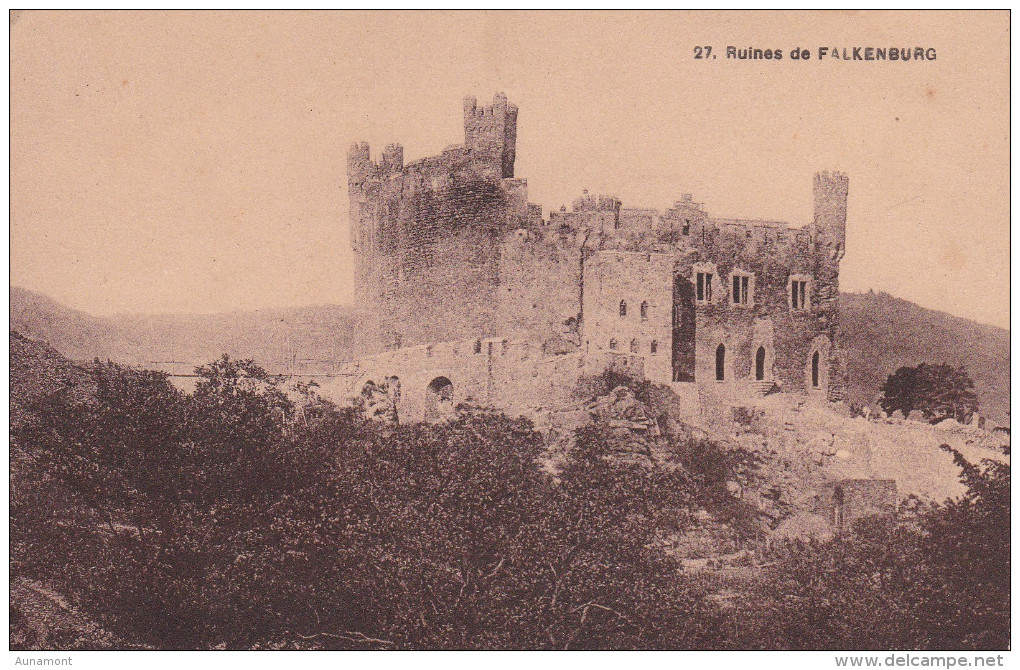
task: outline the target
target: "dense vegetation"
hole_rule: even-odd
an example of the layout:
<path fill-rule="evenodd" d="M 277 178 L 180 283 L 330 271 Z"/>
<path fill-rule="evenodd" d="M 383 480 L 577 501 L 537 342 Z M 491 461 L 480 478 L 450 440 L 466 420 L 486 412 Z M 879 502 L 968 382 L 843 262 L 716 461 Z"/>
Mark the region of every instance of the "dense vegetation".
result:
<path fill-rule="evenodd" d="M 688 440 L 655 461 L 614 458 L 611 436 L 598 425 L 581 431 L 561 468 L 552 475 L 543 459 L 544 442 L 528 421 L 477 410 L 464 412 L 448 424 L 397 426 L 373 423 L 319 400 L 306 387 L 304 401 L 294 404 L 255 363 L 224 358 L 200 369 L 201 379 L 191 395 L 176 390 L 162 374 L 95 362 L 89 369 L 89 394 L 59 388 L 28 403 L 16 432 L 11 519 L 11 579 L 33 580 L 59 592 L 121 642 L 163 648 L 474 649 L 946 647 L 1002 648 L 1008 641 L 1009 517 L 1008 466 L 962 464 L 970 493 L 965 499 L 894 520 L 869 522 L 825 545 L 779 547 L 768 565 L 740 584 L 733 605 L 721 608 L 663 549 L 665 537 L 693 530 L 699 510 L 747 517 L 724 486 L 747 461 L 731 458 L 708 440 Z M 90 646 L 53 637 L 48 644 Z M 23 619 L 12 602 L 12 628 Z"/>
<path fill-rule="evenodd" d="M 1008 649 L 1010 644 L 1010 466 L 988 461 L 983 468 L 967 462 L 958 452 L 953 452 L 969 491 L 963 498 L 940 505 L 914 505 L 895 518 L 871 518 L 858 521 L 852 533 L 839 535 L 827 543 L 796 543 L 777 549 L 773 564 L 743 602 L 739 646 L 786 649 Z"/>
<path fill-rule="evenodd" d="M 933 365 L 922 363 L 915 367 L 901 367 L 888 377 L 880 389 L 881 395 L 878 402 L 884 411 L 891 415 L 894 411 L 901 411 L 906 418 L 914 410 L 920 411 L 927 422 L 934 423 L 950 418 L 963 423 L 969 423 L 978 408 L 978 400 L 974 390 L 974 384 L 963 368 L 955 368 L 947 364 Z"/>

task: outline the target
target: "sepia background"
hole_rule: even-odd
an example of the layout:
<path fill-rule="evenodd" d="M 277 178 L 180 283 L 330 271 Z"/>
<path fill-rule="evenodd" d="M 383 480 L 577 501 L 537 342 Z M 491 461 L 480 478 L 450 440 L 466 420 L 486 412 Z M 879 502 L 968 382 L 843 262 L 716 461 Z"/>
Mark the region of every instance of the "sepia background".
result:
<path fill-rule="evenodd" d="M 924 12 L 586 13 L 30 12 L 11 12 L 10 563 L 10 653 L 112 649 L 592 649 L 873 650 L 985 652 L 1010 649 L 1009 14 Z M 472 93 L 484 105 L 498 90 L 518 107 L 516 170 L 545 216 L 490 247 L 509 210 L 519 222 L 525 200 L 490 197 L 506 156 L 472 148 L 458 158 L 452 181 L 406 196 L 400 179 L 387 182 L 395 253 L 359 254 L 357 289 L 349 239 L 379 209 L 358 150 L 348 204 L 347 147 L 402 142 L 408 164 L 464 141 L 462 97 Z M 814 250 L 780 247 L 728 233 L 652 255 L 669 238 L 642 231 L 588 245 L 584 211 L 574 227 L 551 215 L 584 191 L 621 198 L 624 207 L 667 209 L 690 194 L 712 217 L 786 221 L 816 234 Z M 935 61 L 818 61 L 818 48 L 927 50 Z M 782 61 L 728 61 L 726 47 L 783 50 Z M 849 222 L 841 177 L 812 178 L 824 169 L 849 175 Z M 715 59 L 692 57 L 711 45 Z"/>
<path fill-rule="evenodd" d="M 972 320 L 1009 328 L 1008 13 L 736 13 L 190 13 L 24 12 L 11 17 L 11 282 L 91 313 L 209 312 L 351 301 L 352 257 L 348 242 L 345 153 L 350 142 L 402 143 L 409 161 L 462 141 L 461 98 L 471 92 L 486 100 L 498 89 L 520 107 L 516 175 L 528 178 L 531 200 L 556 210 L 586 189 L 620 197 L 625 206 L 665 207 L 689 192 L 714 216 L 778 219 L 800 225 L 812 219 L 811 175 L 826 168 L 850 175 L 847 253 L 841 269 L 843 291 L 879 290 Z M 847 62 L 817 58 L 818 46 L 935 47 L 935 62 Z M 725 46 L 783 49 L 782 61 L 726 61 Z M 694 60 L 694 45 L 712 45 L 718 60 Z M 789 60 L 793 46 L 812 50 L 810 62 Z"/>

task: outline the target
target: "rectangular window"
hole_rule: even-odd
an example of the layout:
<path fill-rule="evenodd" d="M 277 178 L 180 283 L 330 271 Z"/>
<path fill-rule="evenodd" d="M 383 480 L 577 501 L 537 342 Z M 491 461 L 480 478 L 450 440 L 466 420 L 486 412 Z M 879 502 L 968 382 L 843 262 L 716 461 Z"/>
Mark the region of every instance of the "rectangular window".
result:
<path fill-rule="evenodd" d="M 800 310 L 807 309 L 806 301 L 807 297 L 806 289 L 807 287 L 807 281 L 801 280 L 793 280 L 791 283 L 791 306 L 793 309 Z"/>
<path fill-rule="evenodd" d="M 699 272 L 697 275 L 697 300 L 700 302 L 712 302 L 712 273 Z"/>
<path fill-rule="evenodd" d="M 734 304 L 745 305 L 750 304 L 750 277 L 746 275 L 733 275 L 732 280 L 732 300 Z"/>

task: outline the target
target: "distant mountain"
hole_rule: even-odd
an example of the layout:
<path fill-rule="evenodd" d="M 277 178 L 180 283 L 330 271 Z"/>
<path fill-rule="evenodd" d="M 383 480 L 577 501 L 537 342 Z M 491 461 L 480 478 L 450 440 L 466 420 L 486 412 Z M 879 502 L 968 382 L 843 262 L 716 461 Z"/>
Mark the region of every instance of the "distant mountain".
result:
<path fill-rule="evenodd" d="M 44 296 L 12 286 L 10 307 L 11 327 L 30 339 L 45 341 L 70 359 L 89 360 L 95 357 L 179 373 L 189 372 L 197 365 L 227 353 L 237 357 L 252 358 L 272 372 L 329 372 L 342 360 L 369 353 L 371 344 L 366 334 L 373 331 L 369 315 L 353 307 L 332 305 L 205 315 L 124 315 L 97 317 L 64 306 Z M 842 343 L 847 352 L 851 379 L 850 400 L 863 404 L 875 403 L 881 383 L 899 366 L 946 362 L 965 366 L 976 385 L 982 413 L 997 425 L 1008 425 L 1010 378 L 1009 331 L 926 309 L 884 293 L 852 294 L 841 294 Z"/>
<path fill-rule="evenodd" d="M 272 372 L 328 371 L 340 361 L 368 353 L 371 345 L 365 334 L 374 331 L 368 326 L 369 316 L 350 306 L 331 305 L 209 314 L 96 316 L 69 308 L 45 296 L 13 286 L 10 290 L 10 327 L 30 339 L 46 342 L 69 358 L 77 360 L 105 359 L 183 374 L 226 353 L 239 358 L 252 358 Z"/>
<path fill-rule="evenodd" d="M 996 425 L 1009 425 L 1010 367 L 1010 334 L 1008 330 L 978 323 L 941 312 L 923 308 L 913 303 L 881 293 L 841 294 L 840 313 L 842 344 L 848 355 L 851 400 L 864 404 L 873 404 L 886 377 L 901 366 L 914 366 L 922 362 L 963 365 L 975 383 L 981 413 Z"/>

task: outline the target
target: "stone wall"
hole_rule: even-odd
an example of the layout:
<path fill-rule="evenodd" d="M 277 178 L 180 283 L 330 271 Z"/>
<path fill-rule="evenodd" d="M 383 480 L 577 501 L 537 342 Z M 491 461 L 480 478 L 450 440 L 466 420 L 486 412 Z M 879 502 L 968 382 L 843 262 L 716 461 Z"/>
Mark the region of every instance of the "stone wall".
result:
<path fill-rule="evenodd" d="M 542 221 L 540 207 L 528 202 L 526 180 L 513 177 L 518 110 L 498 93 L 490 106 L 480 107 L 471 96 L 464 101 L 465 143 L 405 165 L 402 147 L 390 144 L 373 163 L 367 143 L 355 144 L 348 155 L 352 246 L 357 255 L 356 288 L 359 300 L 377 314 L 381 324 L 376 350 L 498 336 L 526 342 L 546 353 L 620 354 L 641 356 L 650 380 L 667 383 L 673 380 L 674 278 L 679 276 L 696 285 L 698 273 L 711 273 L 712 297 L 696 304 L 693 348 L 682 355 L 694 358 L 694 381 L 715 391 L 753 386 L 758 349 L 765 350 L 764 379 L 785 391 L 806 392 L 834 401 L 846 395 L 845 367 L 837 347 L 839 262 L 845 251 L 846 175 L 816 174 L 813 184 L 814 221 L 798 229 L 776 221 L 713 218 L 686 193 L 667 210 L 624 208 L 618 198 L 585 194 Z M 748 277 L 748 302 L 740 305 L 731 293 L 734 274 Z M 805 306 L 795 306 L 790 298 L 793 281 L 805 282 Z M 716 380 L 716 353 L 724 350 L 723 381 Z M 627 315 L 620 317 L 620 301 L 627 302 Z"/>
<path fill-rule="evenodd" d="M 465 334 L 487 334 L 498 285 L 500 240 L 504 234 L 529 222 L 526 181 L 513 178 L 517 109 L 498 94 L 491 106 L 479 108 L 473 98 L 464 100 L 465 144 L 448 147 L 441 154 L 403 165 L 403 149 L 398 145 L 387 146 L 378 162 L 372 162 L 368 143 L 353 144 L 348 154 L 348 187 L 350 203 L 351 246 L 356 255 L 355 290 L 360 301 L 380 314 L 383 331 L 377 334 L 380 346 L 387 347 L 455 338 Z M 489 309 L 479 313 L 476 307 L 488 305 Z"/>
<path fill-rule="evenodd" d="M 560 407 L 571 397 L 581 377 L 596 376 L 607 370 L 625 371 L 639 378 L 644 374 L 641 358 L 623 355 L 601 354 L 586 356 L 577 353 L 544 357 L 539 347 L 528 341 L 492 338 L 434 343 L 430 345 L 406 347 L 364 358 L 348 365 L 341 379 L 323 387 L 322 394 L 329 399 L 343 403 L 358 397 L 366 385 L 386 386 L 393 390 L 398 388 L 397 413 L 400 422 L 411 422 L 438 418 L 442 411 L 436 413 L 436 390 L 449 384 L 452 388 L 443 400 L 448 411 L 461 404 L 498 408 L 510 415 L 529 415 Z"/>
<path fill-rule="evenodd" d="M 500 250 L 499 283 L 496 321 L 504 332 L 516 337 L 526 338 L 540 345 L 554 338 L 568 349 L 576 349 L 579 343 L 577 322 L 580 318 L 582 251 L 585 240 L 585 234 L 556 228 L 528 226 L 517 230 L 505 237 Z"/>
<path fill-rule="evenodd" d="M 584 322 L 582 335 L 584 351 L 592 354 L 614 351 L 643 356 L 646 377 L 656 383 L 670 383 L 672 379 L 671 353 L 672 293 L 673 256 L 665 254 L 611 251 L 600 251 L 585 262 Z M 625 305 L 625 314 L 621 315 L 621 303 Z M 654 342 L 657 351 L 651 353 Z"/>

